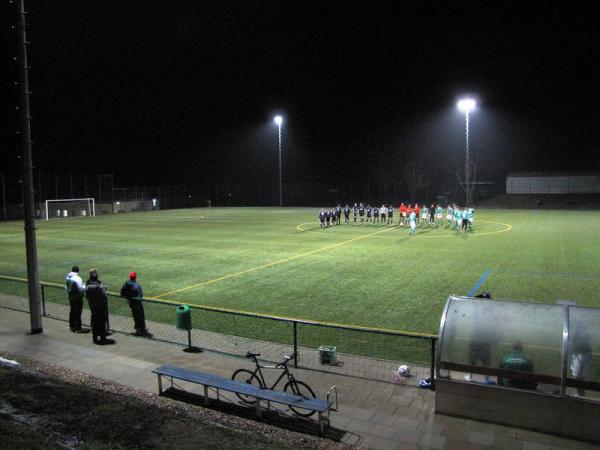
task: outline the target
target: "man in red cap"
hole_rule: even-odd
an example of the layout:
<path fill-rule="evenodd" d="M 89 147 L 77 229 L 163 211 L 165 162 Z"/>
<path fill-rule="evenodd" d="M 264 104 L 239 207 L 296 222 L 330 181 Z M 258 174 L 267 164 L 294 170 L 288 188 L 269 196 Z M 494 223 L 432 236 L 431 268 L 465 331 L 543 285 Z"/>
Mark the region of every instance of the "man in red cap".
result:
<path fill-rule="evenodd" d="M 131 310 L 134 321 L 135 331 L 134 336 L 152 337 L 152 335 L 146 328 L 142 297 L 143 299 L 143 293 L 141 285 L 137 281 L 137 272 L 130 272 L 129 277 L 122 287 L 120 292 L 121 296 L 128 299 L 128 303 Z"/>

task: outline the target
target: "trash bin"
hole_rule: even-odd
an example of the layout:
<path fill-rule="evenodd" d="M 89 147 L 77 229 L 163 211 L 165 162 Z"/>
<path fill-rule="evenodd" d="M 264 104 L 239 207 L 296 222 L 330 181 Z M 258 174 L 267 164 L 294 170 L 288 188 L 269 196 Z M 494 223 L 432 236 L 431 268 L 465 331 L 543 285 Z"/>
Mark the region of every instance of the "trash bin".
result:
<path fill-rule="evenodd" d="M 336 346 L 320 346 L 319 351 L 320 363 L 330 365 L 336 365 L 337 361 Z"/>
<path fill-rule="evenodd" d="M 192 329 L 191 311 L 188 305 L 179 305 L 176 310 L 176 328 L 179 330 L 188 331 Z"/>

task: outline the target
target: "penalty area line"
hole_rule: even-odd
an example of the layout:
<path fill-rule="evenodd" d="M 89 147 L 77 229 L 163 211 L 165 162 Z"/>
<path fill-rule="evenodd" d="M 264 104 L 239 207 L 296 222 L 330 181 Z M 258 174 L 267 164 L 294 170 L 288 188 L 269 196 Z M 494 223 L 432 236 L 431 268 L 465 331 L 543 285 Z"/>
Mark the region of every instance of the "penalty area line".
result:
<path fill-rule="evenodd" d="M 156 296 L 152 297 L 152 299 L 159 299 L 165 296 L 181 292 L 208 285 L 231 278 L 249 273 L 266 268 L 281 264 L 318 253 L 335 248 L 361 240 L 373 235 L 385 232 L 391 228 L 385 228 L 385 229 L 377 231 L 348 240 L 340 242 L 303 253 L 271 262 L 265 264 L 215 278 L 201 283 L 196 284 L 160 294 Z"/>

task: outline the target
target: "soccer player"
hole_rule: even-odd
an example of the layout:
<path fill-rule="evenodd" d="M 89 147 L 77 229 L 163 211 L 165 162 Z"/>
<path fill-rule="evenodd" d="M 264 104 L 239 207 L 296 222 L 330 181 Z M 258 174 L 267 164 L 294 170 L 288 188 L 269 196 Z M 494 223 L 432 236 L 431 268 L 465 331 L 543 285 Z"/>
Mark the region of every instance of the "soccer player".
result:
<path fill-rule="evenodd" d="M 341 224 L 341 217 L 342 209 L 340 205 L 341 204 L 338 204 L 335 209 L 335 222 L 337 225 Z"/>
<path fill-rule="evenodd" d="M 411 211 L 408 217 L 409 224 L 410 226 L 410 230 L 409 234 L 414 236 L 416 232 L 417 216 L 413 209 L 411 207 Z"/>
<path fill-rule="evenodd" d="M 359 206 L 358 212 L 359 212 L 360 219 L 360 223 L 362 223 L 364 222 L 365 208 L 363 203 L 361 202 Z"/>
<path fill-rule="evenodd" d="M 326 215 L 326 213 L 324 209 L 322 207 L 319 212 L 319 216 L 320 228 L 321 228 L 325 227 Z"/>
<path fill-rule="evenodd" d="M 350 212 L 350 207 L 346 204 L 343 211 L 344 212 L 345 222 L 347 224 L 351 221 L 349 220 Z"/>
<path fill-rule="evenodd" d="M 371 222 L 372 212 L 372 207 L 369 205 L 367 205 L 366 209 L 367 223 L 369 223 Z"/>
<path fill-rule="evenodd" d="M 404 203 L 401 203 L 400 207 L 399 205 L 399 214 L 400 212 L 399 219 L 399 225 L 403 227 L 406 222 L 407 218 L 407 209 L 405 204 Z"/>
<path fill-rule="evenodd" d="M 386 222 L 386 218 L 388 213 L 388 209 L 384 203 L 380 209 L 381 219 L 381 223 L 385 223 Z"/>
<path fill-rule="evenodd" d="M 429 209 L 424 205 L 422 209 L 422 226 L 429 226 Z"/>
<path fill-rule="evenodd" d="M 467 211 L 467 213 L 468 227 L 470 231 L 473 229 L 474 213 L 474 209 L 473 207 L 469 207 Z"/>
<path fill-rule="evenodd" d="M 415 204 L 414 211 L 416 215 L 416 220 L 417 224 L 419 223 L 420 213 L 421 208 L 420 208 L 418 204 L 419 203 Z"/>
<path fill-rule="evenodd" d="M 461 231 L 465 232 L 466 233 L 467 232 L 468 222 L 468 212 L 466 207 L 464 207 L 462 212 L 461 215 Z"/>
<path fill-rule="evenodd" d="M 374 208 L 373 206 L 373 223 L 378 223 L 379 221 L 379 212 L 380 214 L 379 208 L 375 206 Z"/>
<path fill-rule="evenodd" d="M 387 224 L 393 224 L 393 215 L 394 209 L 392 204 L 390 204 L 388 208 L 388 215 Z"/>
<path fill-rule="evenodd" d="M 431 227 L 435 225 L 435 212 L 436 212 L 434 203 L 433 205 L 432 203 L 429 209 L 430 223 Z"/>
<path fill-rule="evenodd" d="M 461 224 L 462 220 L 462 213 L 458 205 L 455 204 L 453 208 L 454 210 L 453 224 L 454 228 L 458 231 L 460 231 Z"/>
<path fill-rule="evenodd" d="M 452 205 L 453 204 L 448 204 L 447 208 L 447 212 L 446 217 L 448 227 L 450 227 L 452 225 L 452 221 L 454 212 Z"/>
<path fill-rule="evenodd" d="M 326 212 L 326 226 L 329 227 L 331 219 L 332 219 L 332 215 L 333 215 L 332 211 L 328 209 Z"/>
<path fill-rule="evenodd" d="M 437 221 L 436 226 L 438 227 L 443 225 L 443 210 L 442 206 L 438 204 L 435 210 L 436 212 L 436 219 Z"/>
<path fill-rule="evenodd" d="M 353 215 L 354 221 L 356 224 L 358 212 L 358 207 L 357 203 L 354 203 L 354 205 L 352 209 L 353 211 Z"/>
<path fill-rule="evenodd" d="M 409 219 L 410 215 L 413 211 L 413 209 L 412 204 L 408 204 L 406 208 L 406 215 L 407 217 L 406 224 L 409 225 Z"/>

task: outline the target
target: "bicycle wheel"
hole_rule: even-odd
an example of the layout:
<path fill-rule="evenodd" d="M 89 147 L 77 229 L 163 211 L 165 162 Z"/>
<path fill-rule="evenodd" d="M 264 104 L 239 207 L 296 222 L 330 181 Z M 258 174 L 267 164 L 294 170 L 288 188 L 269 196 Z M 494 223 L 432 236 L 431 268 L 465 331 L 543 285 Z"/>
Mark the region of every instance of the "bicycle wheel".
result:
<path fill-rule="evenodd" d="M 252 372 L 248 370 L 244 369 L 239 369 L 233 374 L 231 379 L 234 381 L 253 385 L 257 387 L 262 387 L 262 384 L 259 378 Z M 250 404 L 256 403 L 256 399 L 254 397 L 238 393 L 236 393 L 239 399 L 244 402 Z"/>
<path fill-rule="evenodd" d="M 285 385 L 284 390 L 287 393 L 298 395 L 308 399 L 317 397 L 316 396 L 312 389 L 308 385 L 301 381 L 291 380 Z M 304 417 L 308 417 L 314 414 L 316 412 L 313 410 L 309 410 L 290 406 L 291 410 L 297 415 Z"/>

